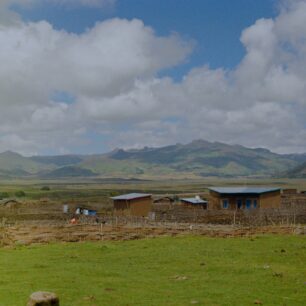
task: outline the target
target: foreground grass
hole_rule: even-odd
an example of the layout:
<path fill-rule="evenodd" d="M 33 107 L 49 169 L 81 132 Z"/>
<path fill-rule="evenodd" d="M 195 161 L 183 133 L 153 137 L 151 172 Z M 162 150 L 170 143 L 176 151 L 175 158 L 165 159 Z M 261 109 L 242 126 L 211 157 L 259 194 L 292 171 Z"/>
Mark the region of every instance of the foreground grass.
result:
<path fill-rule="evenodd" d="M 40 246 L 21 247 L 0 250 L 0 306 L 24 306 L 30 293 L 39 290 L 53 291 L 59 294 L 62 306 L 95 305 L 189 305 L 193 304 L 204 305 L 254 305 L 255 299 L 266 305 L 306 305 L 306 242 L 303 236 L 261 236 L 254 238 L 233 238 L 229 239 L 200 237 L 163 238 L 123 242 L 114 242 L 63 244 L 56 244 Z"/>

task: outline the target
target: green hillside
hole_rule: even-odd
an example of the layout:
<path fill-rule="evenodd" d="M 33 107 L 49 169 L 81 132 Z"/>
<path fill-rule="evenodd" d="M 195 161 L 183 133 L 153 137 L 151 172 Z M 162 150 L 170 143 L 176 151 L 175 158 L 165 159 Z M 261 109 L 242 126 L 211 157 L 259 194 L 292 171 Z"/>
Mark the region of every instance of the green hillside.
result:
<path fill-rule="evenodd" d="M 91 170 L 76 166 L 64 166 L 45 173 L 40 175 L 46 178 L 56 178 L 75 177 L 87 177 L 96 176 L 97 174 L 92 171 Z"/>
<path fill-rule="evenodd" d="M 5 151 L 7 152 L 0 153 L 0 175 L 26 176 L 25 175 L 35 174 L 41 171 L 45 171 L 53 169 L 55 165 L 49 164 L 43 164 L 30 159 L 32 158 L 25 157 L 17 153 L 9 151 Z"/>
<path fill-rule="evenodd" d="M 297 161 L 269 151 L 265 149 L 251 149 L 237 145 L 231 145 L 215 142 L 213 143 L 201 140 L 197 140 L 185 145 L 180 144 L 159 148 L 146 148 L 139 150 L 117 150 L 107 156 L 107 160 L 115 164 L 130 166 L 138 162 L 138 168 L 146 173 L 148 165 L 169 171 L 179 173 L 191 173 L 198 176 L 231 176 L 272 175 L 290 169 L 298 164 Z M 105 156 L 95 158 L 95 167 L 99 163 L 99 167 L 104 167 L 105 161 Z M 84 166 L 89 167 L 91 163 L 87 161 Z"/>
<path fill-rule="evenodd" d="M 285 176 L 287 176 L 293 178 L 306 178 L 306 162 L 305 162 L 291 170 L 286 173 L 285 172 Z"/>
<path fill-rule="evenodd" d="M 80 165 L 82 167 L 98 173 L 103 176 L 110 177 L 136 177 L 140 176 L 144 177 L 149 176 L 157 176 L 155 177 L 164 176 L 171 176 L 177 174 L 176 170 L 171 168 L 166 165 L 160 165 L 152 163 L 145 162 L 137 160 L 128 159 L 124 160 L 119 160 L 110 156 L 102 155 L 87 157 Z M 182 171 L 181 175 L 185 174 Z"/>

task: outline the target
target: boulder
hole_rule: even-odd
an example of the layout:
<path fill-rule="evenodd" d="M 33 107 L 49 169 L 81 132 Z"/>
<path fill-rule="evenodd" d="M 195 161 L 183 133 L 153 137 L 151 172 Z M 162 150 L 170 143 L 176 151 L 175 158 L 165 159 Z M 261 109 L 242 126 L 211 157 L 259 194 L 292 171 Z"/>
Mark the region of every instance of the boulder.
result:
<path fill-rule="evenodd" d="M 31 295 L 29 300 L 27 306 L 59 306 L 59 299 L 56 294 L 49 292 L 44 292 L 40 291 L 32 294 Z"/>

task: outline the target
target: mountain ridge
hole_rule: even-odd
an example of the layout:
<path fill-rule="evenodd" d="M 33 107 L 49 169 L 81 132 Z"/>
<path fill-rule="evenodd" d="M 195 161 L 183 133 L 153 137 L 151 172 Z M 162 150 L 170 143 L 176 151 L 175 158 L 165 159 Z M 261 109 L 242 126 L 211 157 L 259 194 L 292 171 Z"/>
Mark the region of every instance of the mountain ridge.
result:
<path fill-rule="evenodd" d="M 265 148 L 249 148 L 238 144 L 234 145 L 218 142 L 213 142 L 199 139 L 186 144 L 175 144 L 162 147 L 146 147 L 139 149 L 124 149 L 118 148 L 107 153 L 86 155 L 74 154 L 47 156 L 38 156 L 25 157 L 18 153 L 7 151 L 0 154 L 0 176 L 15 177 L 27 177 L 27 176 L 60 178 L 65 177 L 136 177 L 146 178 L 153 177 L 184 177 L 191 178 L 211 176 L 229 177 L 242 176 L 282 176 L 285 172 L 294 177 L 293 170 L 306 162 L 306 154 L 281 154 L 275 153 Z"/>

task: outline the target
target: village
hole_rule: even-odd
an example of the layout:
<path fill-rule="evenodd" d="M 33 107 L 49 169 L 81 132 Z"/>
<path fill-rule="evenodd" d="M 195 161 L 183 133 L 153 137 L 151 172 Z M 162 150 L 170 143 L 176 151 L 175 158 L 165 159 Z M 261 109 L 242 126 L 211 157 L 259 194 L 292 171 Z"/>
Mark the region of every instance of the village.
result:
<path fill-rule="evenodd" d="M 219 306 L 306 306 L 306 123 L 306 0 L 146 0 L 1 0 L 0 8 L 0 306 L 179 306 L 196 305 Z"/>
<path fill-rule="evenodd" d="M 88 206 L 76 207 L 74 215 L 74 222 L 76 223 L 80 216 L 95 217 L 98 223 L 99 221 L 98 217 L 105 218 L 110 215 L 114 218 L 123 220 L 137 218 L 154 222 L 155 221 L 210 223 L 216 224 L 220 223 L 231 224 L 233 215 L 238 223 L 243 223 L 248 216 L 248 224 L 255 224 L 256 217 L 261 216 L 262 222 L 264 218 L 273 222 L 280 223 L 283 217 L 290 218 L 294 215 L 296 224 L 305 222 L 306 196 L 306 192 L 300 192 L 296 189 L 284 189 L 272 187 L 243 187 L 209 187 L 206 193 L 189 197 L 180 197 L 177 195 L 156 195 L 144 193 L 131 193 L 118 195 L 110 198 L 112 204 L 111 209 L 108 213 L 103 215 L 99 211 Z M 64 213 L 69 213 L 69 206 L 67 203 L 63 208 Z"/>
<path fill-rule="evenodd" d="M 93 202 L 84 200 L 57 201 L 46 198 L 42 198 L 38 200 L 17 200 L 9 199 L 1 201 L 0 212 L 2 219 L 1 225 L 2 245 L 7 245 L 41 243 L 48 243 L 54 241 L 68 241 L 66 242 L 101 240 L 131 240 L 149 237 L 162 236 L 184 235 L 190 233 L 225 237 L 251 235 L 257 232 L 304 233 L 306 220 L 306 193 L 290 188 L 239 186 L 229 187 L 208 187 L 201 193 L 162 194 L 133 192 L 122 194 L 117 190 L 118 195 L 97 199 Z"/>

